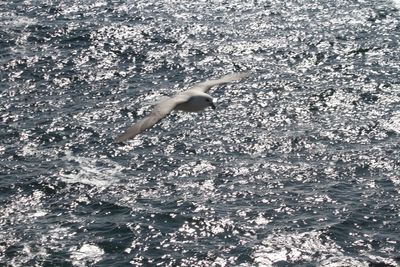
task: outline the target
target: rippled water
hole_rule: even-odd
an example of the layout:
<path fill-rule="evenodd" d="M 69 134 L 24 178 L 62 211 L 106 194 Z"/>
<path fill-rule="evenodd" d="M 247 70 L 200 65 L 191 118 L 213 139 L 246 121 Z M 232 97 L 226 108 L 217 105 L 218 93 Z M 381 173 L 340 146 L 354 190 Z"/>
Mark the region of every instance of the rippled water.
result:
<path fill-rule="evenodd" d="M 111 1 L 0 1 L 0 264 L 6 266 L 387 266 L 400 266 L 400 108 L 400 17 L 400 2 L 359 0 L 337 1 L 262 1 Z M 144 116 L 156 100 L 205 79 L 251 69 L 252 75 L 244 81 L 219 88 L 211 93 L 217 100 L 218 109 L 196 114 L 175 112 L 159 124 L 123 146 L 112 143 L 113 138 L 133 122 Z"/>

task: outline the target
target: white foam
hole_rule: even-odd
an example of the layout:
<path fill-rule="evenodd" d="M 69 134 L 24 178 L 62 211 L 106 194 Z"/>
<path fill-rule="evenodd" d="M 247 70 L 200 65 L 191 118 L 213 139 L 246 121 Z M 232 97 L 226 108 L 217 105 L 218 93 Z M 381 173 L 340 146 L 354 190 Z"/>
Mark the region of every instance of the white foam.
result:
<path fill-rule="evenodd" d="M 27 27 L 38 23 L 38 20 L 34 18 L 30 18 L 26 16 L 19 16 L 12 12 L 5 12 L 7 13 L 2 13 L 2 19 L 0 20 L 0 24 L 1 26 L 6 28 L 23 27 Z"/>
<path fill-rule="evenodd" d="M 364 267 L 368 267 L 369 263 L 365 261 L 361 261 L 357 259 L 350 257 L 342 255 L 340 256 L 334 256 L 327 259 L 321 261 L 318 266 L 321 267 L 344 267 L 351 266 Z"/>
<path fill-rule="evenodd" d="M 81 157 L 79 156 L 73 156 L 70 152 L 64 157 L 67 162 L 67 166 L 58 173 L 63 181 L 69 183 L 79 183 L 97 186 L 98 187 L 107 187 L 116 182 L 120 180 L 122 169 L 123 171 L 124 167 L 109 159 Z"/>
<path fill-rule="evenodd" d="M 257 266 L 272 266 L 279 262 L 287 262 L 291 263 L 302 262 L 311 262 L 315 261 L 319 262 L 319 266 L 366 266 L 365 262 L 361 262 L 356 259 L 344 257 L 342 250 L 335 242 L 326 238 L 322 239 L 321 237 L 321 233 L 317 231 L 310 231 L 312 232 L 298 233 L 283 233 L 273 234 L 269 236 L 263 241 L 261 245 L 257 246 L 253 254 Z M 354 265 L 342 265 L 349 262 L 358 263 Z"/>
<path fill-rule="evenodd" d="M 74 266 L 88 266 L 88 263 L 93 264 L 101 260 L 102 259 L 102 255 L 104 255 L 104 250 L 94 245 L 88 244 L 83 244 L 81 248 L 78 250 L 72 250 L 70 257 Z"/>

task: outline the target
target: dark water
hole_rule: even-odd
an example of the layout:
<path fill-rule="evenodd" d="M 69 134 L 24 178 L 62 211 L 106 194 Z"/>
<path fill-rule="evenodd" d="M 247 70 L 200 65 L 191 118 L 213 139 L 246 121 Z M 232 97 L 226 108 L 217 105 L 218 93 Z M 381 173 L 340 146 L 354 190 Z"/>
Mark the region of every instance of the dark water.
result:
<path fill-rule="evenodd" d="M 400 73 L 400 4 L 389 1 L 300 1 L 153 1 L 77 1 L 0 1 L 0 266 L 362 266 L 399 266 L 400 262 Z M 183 89 L 196 82 L 228 73 L 251 70 L 253 74 L 244 81 L 219 88 L 211 93 L 217 100 L 218 109 L 196 114 L 174 113 L 157 126 L 122 147 L 112 143 L 113 138 L 133 122 L 145 115 L 157 99 Z"/>

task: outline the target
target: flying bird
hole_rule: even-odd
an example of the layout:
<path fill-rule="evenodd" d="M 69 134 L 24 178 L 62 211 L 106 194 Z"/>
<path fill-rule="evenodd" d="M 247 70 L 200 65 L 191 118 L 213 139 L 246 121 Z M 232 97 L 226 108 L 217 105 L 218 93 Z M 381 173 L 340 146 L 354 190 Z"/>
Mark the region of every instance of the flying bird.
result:
<path fill-rule="evenodd" d="M 218 79 L 210 80 L 199 83 L 195 85 L 191 88 L 185 91 L 177 93 L 177 94 L 160 102 L 156 105 L 148 116 L 138 121 L 115 139 L 114 142 L 119 143 L 123 142 L 134 137 L 145 130 L 153 126 L 162 119 L 166 117 L 172 110 L 181 110 L 187 112 L 199 112 L 210 106 L 211 108 L 215 109 L 212 97 L 207 93 L 212 87 L 224 84 L 247 77 L 250 73 L 235 73 L 226 75 Z"/>

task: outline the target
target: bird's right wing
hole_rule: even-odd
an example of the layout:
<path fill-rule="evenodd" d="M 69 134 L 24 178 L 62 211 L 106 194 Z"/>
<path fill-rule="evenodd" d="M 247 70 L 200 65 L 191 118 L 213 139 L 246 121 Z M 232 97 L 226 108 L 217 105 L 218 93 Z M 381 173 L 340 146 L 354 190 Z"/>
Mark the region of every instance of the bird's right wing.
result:
<path fill-rule="evenodd" d="M 146 117 L 142 119 L 137 122 L 123 133 L 115 138 L 114 142 L 119 143 L 123 142 L 134 137 L 145 130 L 153 126 L 158 122 L 168 115 L 178 104 L 188 101 L 189 96 L 185 95 L 178 95 L 171 98 L 164 100 L 155 106 L 152 112 Z"/>
<path fill-rule="evenodd" d="M 243 72 L 239 73 L 235 73 L 226 75 L 218 79 L 210 80 L 199 83 L 195 85 L 190 89 L 187 91 L 198 91 L 206 93 L 213 87 L 218 85 L 225 84 L 229 83 L 236 80 L 239 80 L 246 77 L 251 73 L 248 72 Z"/>

